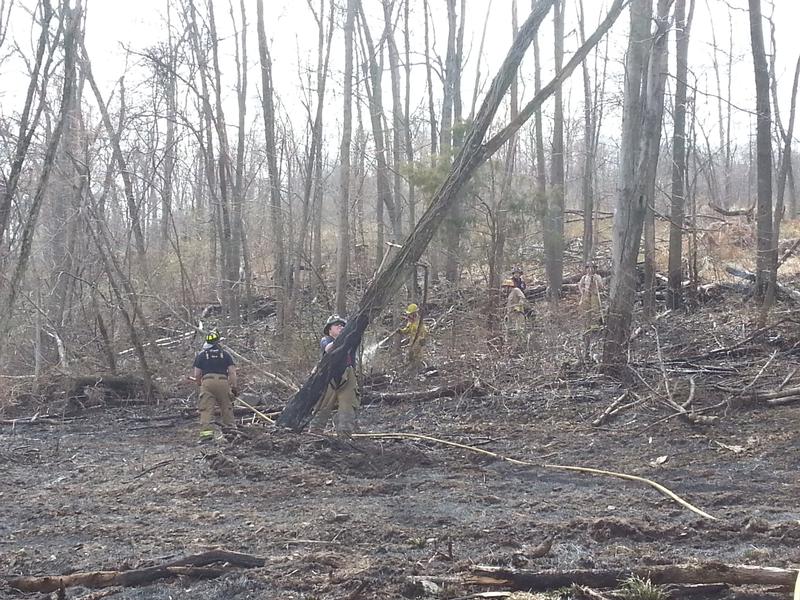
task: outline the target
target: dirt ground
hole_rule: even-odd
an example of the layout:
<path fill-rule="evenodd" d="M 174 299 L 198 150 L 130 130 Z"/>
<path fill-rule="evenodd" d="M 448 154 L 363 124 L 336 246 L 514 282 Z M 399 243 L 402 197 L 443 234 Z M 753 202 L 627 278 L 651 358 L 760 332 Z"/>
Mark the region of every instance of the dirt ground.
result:
<path fill-rule="evenodd" d="M 713 385 L 756 382 L 752 389 L 775 389 L 793 368 L 795 323 L 787 323 L 736 352 L 704 359 L 695 356 L 743 339 L 754 330 L 741 328 L 740 318 L 705 311 L 659 324 L 661 339 L 645 333 L 632 360 L 639 378 L 628 384 L 638 400 L 599 428 L 591 424 L 621 392 L 624 384 L 568 362 L 530 367 L 530 357 L 487 357 L 470 365 L 440 359 L 437 373 L 389 389 L 428 388 L 469 375 L 486 377 L 483 394 L 413 402 L 377 403 L 361 408 L 361 431 L 418 433 L 469 445 L 538 465 L 521 466 L 463 449 L 418 439 L 341 441 L 335 438 L 280 432 L 242 417 L 237 431 L 209 445 L 197 445 L 193 397 L 162 400 L 158 406 L 100 407 L 84 410 L 68 418 L 0 425 L 0 574 L 37 575 L 143 567 L 218 547 L 264 557 L 264 568 L 234 569 L 215 579 L 179 577 L 117 591 L 111 598 L 275 598 L 316 599 L 423 597 L 457 598 L 491 588 L 450 583 L 426 592 L 408 582 L 411 575 L 468 576 L 474 564 L 509 565 L 531 569 L 607 568 L 717 561 L 736 564 L 797 568 L 800 563 L 800 402 L 774 407 L 718 391 Z M 719 520 L 704 519 L 642 483 L 554 469 L 548 464 L 579 465 L 651 478 Z M 689 376 L 697 379 L 695 404 L 716 420 L 691 425 L 665 406 L 664 373 L 673 382 L 672 393 L 686 396 Z M 699 598 L 788 598 L 789 591 L 737 587 Z M 46 597 L 21 593 L 0 584 L 0 598 Z M 544 557 L 533 557 L 535 547 L 553 537 L 552 549 Z M 91 590 L 71 588 L 66 598 L 80 598 Z M 653 362 L 662 346 L 665 369 Z"/>

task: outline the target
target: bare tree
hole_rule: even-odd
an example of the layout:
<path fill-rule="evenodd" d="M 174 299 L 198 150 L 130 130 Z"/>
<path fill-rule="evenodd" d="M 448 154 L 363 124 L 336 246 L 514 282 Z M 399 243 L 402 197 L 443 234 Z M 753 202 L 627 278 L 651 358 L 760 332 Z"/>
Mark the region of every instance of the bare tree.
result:
<path fill-rule="evenodd" d="M 19 118 L 18 132 L 9 174 L 3 174 L 3 186 L 0 195 L 0 243 L 2 243 L 8 226 L 12 203 L 17 191 L 19 181 L 33 137 L 46 103 L 46 96 L 43 91 L 47 88 L 51 66 L 62 33 L 64 12 L 60 12 L 56 38 L 48 44 L 50 24 L 55 14 L 49 0 L 43 0 L 39 5 L 40 13 L 38 17 L 41 29 L 31 70 L 23 109 Z M 9 22 L 7 18 L 14 2 L 9 2 L 7 14 L 0 6 L 0 18 L 6 19 L 0 24 L 0 33 L 5 40 Z M 37 90 L 41 90 L 36 107 L 32 105 L 37 95 Z"/>
<path fill-rule="evenodd" d="M 652 44 L 649 24 L 652 7 L 651 0 L 633 0 L 631 4 L 630 33 L 626 64 L 619 185 L 612 240 L 613 271 L 602 364 L 608 369 L 617 369 L 624 364 L 625 348 L 631 321 L 637 276 L 636 266 L 648 202 L 646 187 L 648 164 L 656 154 L 663 107 L 663 75 L 656 66 L 660 62 L 659 53 L 666 50 L 667 24 L 658 21 L 656 37 Z M 646 68 L 647 51 L 650 50 L 650 66 Z M 642 80 L 646 71 L 648 79 Z"/>
<path fill-rule="evenodd" d="M 648 72 L 655 68 L 655 73 L 648 77 L 648 81 L 654 81 L 653 112 L 652 117 L 659 125 L 653 128 L 654 139 L 646 141 L 651 147 L 645 168 L 644 192 L 648 200 L 645 214 L 644 235 L 645 253 L 643 307 L 645 316 L 650 317 L 655 313 L 656 261 L 655 220 L 655 200 L 657 169 L 660 152 L 665 86 L 668 69 L 668 43 L 667 34 L 670 28 L 669 13 L 672 0 L 658 0 L 657 6 L 656 23 L 657 27 Z"/>
<path fill-rule="evenodd" d="M 340 167 L 339 180 L 340 192 L 338 212 L 337 235 L 336 307 L 337 312 L 342 315 L 346 314 L 347 301 L 346 297 L 349 249 L 349 218 L 350 182 L 350 152 L 352 129 L 353 58 L 353 46 L 354 24 L 357 8 L 356 0 L 348 0 L 345 26 L 344 31 L 345 40 L 344 97 L 342 132 L 340 151 Z"/>
<path fill-rule="evenodd" d="M 682 283 L 683 277 L 683 232 L 685 225 L 685 190 L 687 185 L 685 174 L 687 165 L 686 154 L 686 120 L 687 98 L 688 54 L 691 24 L 694 11 L 694 0 L 690 0 L 688 18 L 686 14 L 686 0 L 676 0 L 675 9 L 676 49 L 676 75 L 673 118 L 674 126 L 672 145 L 673 151 L 672 179 L 670 213 L 667 308 L 676 309 L 683 305 Z"/>
<path fill-rule="evenodd" d="M 535 136 L 536 189 L 534 195 L 534 212 L 537 216 L 541 228 L 544 233 L 547 226 L 546 222 L 548 205 L 546 184 L 547 180 L 544 147 L 543 118 L 540 106 L 535 112 L 534 118 Z M 534 63 L 534 91 L 537 95 L 541 90 L 541 76 L 540 53 L 537 33 L 533 41 Z M 532 0 L 532 10 L 536 4 L 536 0 Z"/>
<path fill-rule="evenodd" d="M 588 61 L 583 61 L 582 66 L 584 97 L 584 156 L 581 191 L 583 198 L 583 226 L 582 253 L 583 263 L 589 262 L 593 255 L 593 238 L 594 188 L 593 184 L 595 155 L 595 125 L 593 117 L 593 106 L 594 106 L 591 82 L 588 65 Z M 585 43 L 584 10 L 583 0 L 579 0 L 578 7 L 578 30 L 581 44 Z"/>
<path fill-rule="evenodd" d="M 382 70 L 378 55 L 382 53 L 381 48 L 376 47 L 373 41 L 360 0 L 358 0 L 358 8 L 360 15 L 361 30 L 366 47 L 365 51 L 367 63 L 364 67 L 368 76 L 365 80 L 365 86 L 367 91 L 375 150 L 377 190 L 377 201 L 379 209 L 384 208 L 388 210 L 395 239 L 400 239 L 402 234 L 401 219 L 398 190 L 393 190 L 389 175 L 390 171 L 387 156 L 387 141 L 384 120 L 385 116 L 383 106 Z M 383 238 L 379 235 L 376 259 L 379 265 L 383 255 Z M 378 230 L 382 231 L 382 211 L 378 209 Z"/>
<path fill-rule="evenodd" d="M 272 241 L 274 245 L 274 258 L 275 280 L 277 284 L 278 318 L 281 325 L 285 323 L 285 302 L 288 285 L 287 265 L 284 238 L 283 211 L 275 134 L 275 111 L 274 92 L 272 80 L 272 62 L 267 42 L 264 24 L 263 0 L 257 0 L 257 24 L 262 87 L 262 108 L 265 131 L 265 147 L 269 180 L 269 188 Z"/>
<path fill-rule="evenodd" d="M 547 199 L 547 213 L 544 232 L 545 264 L 548 287 L 548 298 L 551 303 L 557 303 L 560 297 L 563 274 L 564 215 L 565 181 L 564 148 L 564 123 L 562 94 L 560 88 L 554 92 L 554 108 L 551 162 L 550 192 Z M 564 31 L 564 20 L 562 0 L 555 0 L 554 5 L 554 60 L 556 72 L 562 70 L 564 51 L 563 45 Z"/>
<path fill-rule="evenodd" d="M 18 260 L 8 285 L 9 292 L 0 310 L 0 325 L 7 331 L 17 297 L 21 289 L 21 284 L 30 260 L 33 241 L 43 201 L 52 170 L 56 162 L 56 155 L 69 115 L 70 106 L 73 106 L 76 82 L 77 47 L 80 34 L 80 26 L 82 18 L 82 11 L 80 1 L 74 9 L 65 1 L 61 6 L 61 18 L 64 24 L 63 41 L 63 57 L 64 71 L 59 110 L 52 133 L 48 141 L 34 196 L 27 215 L 24 222 Z"/>
<path fill-rule="evenodd" d="M 756 297 L 764 300 L 770 281 L 774 276 L 778 252 L 773 248 L 772 237 L 773 226 L 772 199 L 772 156 L 769 70 L 765 50 L 760 0 L 749 0 L 750 35 L 753 57 L 756 92 L 756 110 L 757 114 L 756 129 L 757 201 L 756 213 L 757 217 Z"/>
<path fill-rule="evenodd" d="M 323 178 L 322 165 L 323 117 L 324 102 L 327 84 L 328 66 L 330 58 L 331 42 L 334 29 L 334 14 L 335 2 L 330 1 L 327 30 L 325 23 L 325 0 L 319 0 L 319 10 L 315 11 L 309 0 L 309 5 L 317 25 L 317 63 L 315 71 L 316 75 L 316 106 L 313 119 L 309 108 L 308 120 L 311 131 L 311 138 L 306 157 L 302 202 L 302 214 L 299 232 L 291 259 L 292 265 L 289 269 L 290 285 L 288 313 L 293 314 L 297 291 L 295 271 L 299 277 L 300 269 L 294 268 L 297 262 L 305 260 L 305 250 L 309 227 L 313 218 L 314 230 L 311 266 L 315 269 L 319 269 L 321 262 L 321 224 L 322 184 Z"/>

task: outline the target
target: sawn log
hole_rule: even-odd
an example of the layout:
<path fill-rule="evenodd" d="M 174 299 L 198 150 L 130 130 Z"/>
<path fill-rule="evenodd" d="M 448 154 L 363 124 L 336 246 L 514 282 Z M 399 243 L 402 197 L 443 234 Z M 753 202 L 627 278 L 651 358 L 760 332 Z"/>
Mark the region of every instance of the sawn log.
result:
<path fill-rule="evenodd" d="M 648 579 L 656 584 L 692 584 L 723 583 L 733 585 L 756 585 L 777 586 L 789 588 L 794 585 L 798 575 L 798 570 L 744 565 L 729 565 L 711 562 L 697 565 L 663 565 L 626 569 L 550 571 L 521 570 L 495 566 L 477 565 L 470 570 L 485 584 L 488 578 L 497 579 L 496 585 L 509 586 L 517 590 L 536 590 L 541 591 L 562 588 L 573 584 L 601 588 L 610 588 L 615 587 L 632 575 Z"/>

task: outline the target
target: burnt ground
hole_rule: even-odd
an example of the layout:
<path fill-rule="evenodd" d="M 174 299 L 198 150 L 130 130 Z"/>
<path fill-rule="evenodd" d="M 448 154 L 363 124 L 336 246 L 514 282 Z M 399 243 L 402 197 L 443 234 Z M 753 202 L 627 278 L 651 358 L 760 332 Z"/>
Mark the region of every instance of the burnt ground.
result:
<path fill-rule="evenodd" d="M 66 418 L 0 426 L 0 568 L 2 575 L 55 574 L 148 566 L 216 547 L 265 557 L 265 567 L 233 570 L 218 579 L 172 578 L 141 587 L 120 589 L 111 598 L 396 598 L 423 594 L 408 583 L 408 575 L 469 575 L 471 564 L 515 565 L 531 569 L 607 568 L 709 561 L 796 568 L 800 561 L 800 402 L 774 407 L 718 392 L 713 383 L 776 389 L 794 363 L 793 323 L 784 324 L 780 335 L 754 341 L 741 353 L 701 360 L 696 354 L 745 338 L 753 329 L 742 329 L 740 316 L 707 336 L 708 312 L 661 331 L 666 360 L 684 355 L 664 370 L 648 361 L 656 356 L 651 336 L 640 340 L 638 380 L 630 384 L 639 399 L 602 427 L 590 424 L 619 394 L 623 384 L 572 365 L 530 367 L 524 359 L 494 359 L 485 395 L 365 406 L 359 419 L 363 431 L 420 433 L 474 446 L 540 466 L 524 467 L 462 449 L 419 440 L 338 439 L 281 432 L 246 420 L 235 432 L 210 445 L 198 446 L 191 400 L 178 398 L 143 407 L 92 408 Z M 660 380 L 665 372 L 673 379 L 675 395 L 691 374 L 698 383 L 695 405 L 707 407 L 713 422 L 694 424 L 670 417 Z M 704 519 L 645 485 L 615 478 L 554 470 L 544 463 L 601 468 L 652 478 L 719 520 Z M 787 590 L 732 588 L 707 598 L 787 598 Z M 465 365 L 441 361 L 438 375 L 409 385 L 424 388 L 463 376 Z M 459 597 L 490 588 L 447 583 L 439 591 L 439 598 Z M 552 550 L 545 557 L 531 557 L 534 547 L 553 536 Z M 44 597 L 0 587 L 2 598 Z M 73 587 L 66 596 L 77 599 L 90 591 Z"/>

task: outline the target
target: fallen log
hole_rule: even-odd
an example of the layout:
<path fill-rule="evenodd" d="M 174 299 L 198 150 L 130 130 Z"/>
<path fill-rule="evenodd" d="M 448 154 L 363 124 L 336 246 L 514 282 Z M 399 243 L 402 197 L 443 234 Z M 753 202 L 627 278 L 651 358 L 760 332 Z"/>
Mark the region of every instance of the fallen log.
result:
<path fill-rule="evenodd" d="M 800 292 L 776 281 L 775 285 L 778 295 L 796 302 L 800 302 Z M 729 265 L 725 267 L 725 271 L 731 275 L 753 282 L 756 282 L 756 274 L 739 267 Z"/>
<path fill-rule="evenodd" d="M 743 216 L 751 218 L 755 207 L 755 203 L 748 208 L 744 209 L 725 209 L 717 205 L 712 202 L 709 202 L 708 205 L 711 209 L 720 214 L 724 216 Z"/>
<path fill-rule="evenodd" d="M 432 389 L 406 392 L 365 392 L 363 400 L 365 405 L 381 403 L 397 403 L 413 401 L 421 401 L 452 397 L 468 394 L 471 396 L 477 396 L 485 394 L 485 390 L 481 385 L 480 381 L 476 380 L 467 381 L 465 380 L 454 384 L 438 386 Z"/>
<path fill-rule="evenodd" d="M 789 588 L 794 585 L 798 575 L 798 570 L 744 565 L 729 565 L 711 562 L 697 565 L 663 565 L 625 569 L 604 569 L 561 571 L 532 571 L 485 565 L 478 565 L 471 568 L 471 572 L 485 585 L 489 578 L 497 580 L 496 585 L 509 586 L 517 590 L 533 590 L 542 591 L 556 589 L 573 585 L 587 586 L 597 588 L 615 588 L 626 579 L 632 576 L 648 579 L 654 584 L 705 584 L 722 583 L 732 585 L 754 585 L 777 586 Z M 468 577 L 466 583 L 473 583 Z"/>
<path fill-rule="evenodd" d="M 50 593 L 63 588 L 78 586 L 89 588 L 100 588 L 116 586 L 129 587 L 144 585 L 160 579 L 174 577 L 179 575 L 209 578 L 217 577 L 228 571 L 224 568 L 208 569 L 201 568 L 216 563 L 225 563 L 237 567 L 250 568 L 264 566 L 265 560 L 256 556 L 225 550 L 213 550 L 155 566 L 121 571 L 101 571 L 73 573 L 68 575 L 44 576 L 21 576 L 4 578 L 8 586 L 23 592 L 31 592 Z"/>
<path fill-rule="evenodd" d="M 728 393 L 739 395 L 753 403 L 763 403 L 771 406 L 788 404 L 800 400 L 800 387 L 786 388 L 771 391 L 759 390 L 754 390 L 743 394 L 741 389 L 716 384 L 715 388 Z"/>

